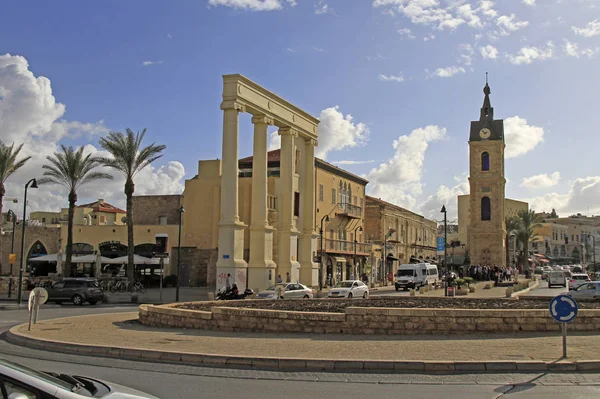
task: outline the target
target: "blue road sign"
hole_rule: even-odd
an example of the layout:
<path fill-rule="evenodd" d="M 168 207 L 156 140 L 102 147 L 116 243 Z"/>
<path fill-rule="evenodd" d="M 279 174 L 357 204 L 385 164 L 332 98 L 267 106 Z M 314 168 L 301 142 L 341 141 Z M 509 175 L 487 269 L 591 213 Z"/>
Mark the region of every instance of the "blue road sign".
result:
<path fill-rule="evenodd" d="M 438 254 L 441 253 L 443 254 L 444 250 L 444 244 L 445 242 L 444 237 L 436 237 L 436 247 Z"/>
<path fill-rule="evenodd" d="M 550 305 L 550 311 L 552 318 L 558 322 L 567 323 L 572 321 L 577 315 L 578 309 L 578 305 L 576 301 L 571 297 L 567 295 L 558 295 L 551 300 Z"/>

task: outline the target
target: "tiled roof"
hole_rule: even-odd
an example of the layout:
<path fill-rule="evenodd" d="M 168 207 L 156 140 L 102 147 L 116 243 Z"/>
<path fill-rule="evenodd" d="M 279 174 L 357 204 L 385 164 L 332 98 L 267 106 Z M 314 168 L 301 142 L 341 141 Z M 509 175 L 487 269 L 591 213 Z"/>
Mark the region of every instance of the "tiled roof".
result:
<path fill-rule="evenodd" d="M 267 162 L 279 162 L 280 160 L 280 149 L 276 149 L 276 150 L 269 151 L 267 154 Z M 252 163 L 253 159 L 253 156 L 248 156 L 250 157 L 246 157 L 239 160 L 239 163 Z"/>
<path fill-rule="evenodd" d="M 76 206 L 79 208 L 91 208 L 94 212 L 117 213 L 121 213 L 125 214 L 126 211 L 116 207 L 101 200 L 97 200 L 97 201 L 90 203 Z"/>

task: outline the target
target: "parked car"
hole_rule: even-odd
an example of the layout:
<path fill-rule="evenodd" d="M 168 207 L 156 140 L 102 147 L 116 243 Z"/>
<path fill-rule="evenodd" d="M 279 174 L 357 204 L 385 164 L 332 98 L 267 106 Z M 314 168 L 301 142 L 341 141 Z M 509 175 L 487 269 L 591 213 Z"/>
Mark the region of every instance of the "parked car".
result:
<path fill-rule="evenodd" d="M 52 373 L 41 372 L 4 359 L 0 358 L 0 397 L 4 399 L 28 399 L 33 398 L 80 399 L 92 397 L 111 399 L 158 399 L 157 397 L 120 385 L 89 377 Z"/>
<path fill-rule="evenodd" d="M 600 299 L 600 281 L 595 281 L 591 282 L 584 283 L 575 288 L 566 294 L 576 299 Z"/>
<path fill-rule="evenodd" d="M 64 278 L 64 279 L 55 283 L 52 287 L 48 289 L 48 302 L 53 302 L 59 304 L 63 302 L 72 302 L 76 305 L 83 305 L 83 303 L 87 302 L 93 305 L 103 300 L 104 293 L 98 284 L 98 280 L 91 278 Z"/>
<path fill-rule="evenodd" d="M 265 290 L 258 293 L 257 296 L 258 299 L 275 299 L 278 297 L 277 292 L 277 287 L 279 286 L 283 287 L 283 294 L 282 296 L 286 299 L 313 299 L 313 293 L 312 289 L 302 284 L 298 283 L 282 283 L 280 284 L 276 284 L 271 286 Z"/>
<path fill-rule="evenodd" d="M 581 273 L 575 273 L 573 274 L 572 274 L 570 279 L 569 282 L 569 290 L 575 289 L 576 288 L 580 285 L 586 282 L 590 282 L 592 281 L 587 274 Z"/>
<path fill-rule="evenodd" d="M 357 280 L 345 280 L 337 283 L 336 286 L 331 289 L 326 297 L 333 298 L 360 298 L 367 299 L 369 296 L 369 290 L 367 286 L 361 281 Z"/>

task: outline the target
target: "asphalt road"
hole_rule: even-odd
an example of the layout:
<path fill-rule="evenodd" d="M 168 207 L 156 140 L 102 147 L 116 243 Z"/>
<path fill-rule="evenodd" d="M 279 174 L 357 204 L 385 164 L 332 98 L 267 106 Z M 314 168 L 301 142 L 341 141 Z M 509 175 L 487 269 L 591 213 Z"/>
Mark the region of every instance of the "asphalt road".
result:
<path fill-rule="evenodd" d="M 600 374 L 559 373 L 555 374 L 469 374 L 447 375 L 415 374 L 357 374 L 296 372 L 292 373 L 243 369 L 224 369 L 174 365 L 161 363 L 137 362 L 105 358 L 97 358 L 41 351 L 15 346 L 0 340 L 0 356 L 42 370 L 91 376 L 133 387 L 164 399 L 177 398 L 275 399 L 286 398 L 345 398 L 349 396 L 386 398 L 407 397 L 430 398 L 502 398 L 600 398 Z M 83 307 L 66 306 L 41 309 L 40 319 L 96 313 L 130 311 L 133 307 Z M 0 310 L 0 333 L 11 326 L 28 320 L 27 311 Z"/>
<path fill-rule="evenodd" d="M 539 296 L 551 298 L 568 291 L 568 289 L 561 286 L 553 286 L 552 288 L 548 288 L 548 283 L 544 280 L 540 280 L 539 286 L 535 289 L 528 292 L 520 296 L 528 297 L 526 296 Z"/>

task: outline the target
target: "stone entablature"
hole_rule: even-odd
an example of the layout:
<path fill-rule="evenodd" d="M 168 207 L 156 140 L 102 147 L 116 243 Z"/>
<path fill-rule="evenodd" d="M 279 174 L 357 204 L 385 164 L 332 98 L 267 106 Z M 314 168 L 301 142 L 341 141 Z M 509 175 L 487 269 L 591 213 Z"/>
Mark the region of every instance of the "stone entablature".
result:
<path fill-rule="evenodd" d="M 561 326 L 551 318 L 548 310 L 452 309 L 434 309 L 370 308 L 348 307 L 343 313 L 283 311 L 261 309 L 239 308 L 218 306 L 216 302 L 210 311 L 200 311 L 175 308 L 178 304 L 154 306 L 150 305 L 140 305 L 139 320 L 144 325 L 159 327 L 191 328 L 229 332 L 249 331 L 258 332 L 292 333 L 353 334 L 363 335 L 454 334 L 469 334 L 481 332 L 493 333 L 546 332 L 558 332 Z M 600 331 L 600 310 L 594 309 L 579 310 L 577 317 L 569 326 L 570 331 Z"/>

